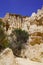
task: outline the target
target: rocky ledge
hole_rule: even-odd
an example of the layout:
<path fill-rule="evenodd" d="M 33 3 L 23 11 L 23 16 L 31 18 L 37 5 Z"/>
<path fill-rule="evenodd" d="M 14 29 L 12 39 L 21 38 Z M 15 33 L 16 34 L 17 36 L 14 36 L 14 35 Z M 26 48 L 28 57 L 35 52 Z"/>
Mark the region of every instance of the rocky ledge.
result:
<path fill-rule="evenodd" d="M 43 63 L 31 61 L 27 58 L 27 59 L 24 58 L 14 57 L 13 53 L 11 49 L 8 48 L 4 50 L 0 55 L 0 65 L 43 65 Z"/>

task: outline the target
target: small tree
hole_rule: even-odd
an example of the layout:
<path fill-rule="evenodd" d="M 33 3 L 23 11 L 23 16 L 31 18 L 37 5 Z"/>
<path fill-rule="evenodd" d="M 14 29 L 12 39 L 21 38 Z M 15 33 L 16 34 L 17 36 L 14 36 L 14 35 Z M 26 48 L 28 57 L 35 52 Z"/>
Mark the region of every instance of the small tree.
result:
<path fill-rule="evenodd" d="M 14 50 L 14 54 L 19 56 L 21 52 L 21 51 L 24 47 L 24 46 L 27 41 L 29 37 L 28 31 L 27 33 L 25 30 L 20 29 L 17 29 L 13 30 L 11 35 L 13 39 L 14 34 L 16 37 L 17 38 L 13 40 L 14 42 L 13 41 L 14 45 L 15 48 L 13 48 Z M 12 45 L 13 45 L 13 44 L 12 43 Z"/>
<path fill-rule="evenodd" d="M 8 47 L 9 43 L 7 36 L 4 31 L 4 27 L 3 26 L 4 24 L 2 20 L 0 18 L 0 51 L 5 48 Z"/>
<path fill-rule="evenodd" d="M 5 24 L 2 20 L 1 18 L 0 21 L 0 27 L 4 27 L 5 25 Z"/>

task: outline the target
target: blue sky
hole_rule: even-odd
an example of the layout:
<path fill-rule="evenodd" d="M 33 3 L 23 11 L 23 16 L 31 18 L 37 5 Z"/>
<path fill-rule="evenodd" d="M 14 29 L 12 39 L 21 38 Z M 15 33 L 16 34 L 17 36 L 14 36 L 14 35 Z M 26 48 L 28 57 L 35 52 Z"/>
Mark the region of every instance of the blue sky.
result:
<path fill-rule="evenodd" d="M 0 0 L 0 17 L 4 17 L 7 12 L 12 13 L 20 14 L 23 15 L 27 15 L 29 16 L 33 13 L 31 12 L 36 12 L 38 8 L 39 10 L 41 8 L 43 4 L 43 0 Z"/>

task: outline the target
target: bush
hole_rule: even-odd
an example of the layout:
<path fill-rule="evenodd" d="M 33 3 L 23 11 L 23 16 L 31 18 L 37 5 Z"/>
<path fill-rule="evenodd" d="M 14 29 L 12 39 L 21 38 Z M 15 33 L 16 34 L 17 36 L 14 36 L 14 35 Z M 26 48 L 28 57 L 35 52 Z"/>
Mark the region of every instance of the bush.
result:
<path fill-rule="evenodd" d="M 7 36 L 4 31 L 3 23 L 0 19 L 0 51 L 5 48 L 8 47 L 9 43 Z"/>
<path fill-rule="evenodd" d="M 5 24 L 2 20 L 1 18 L 0 21 L 0 27 L 4 27 L 5 25 Z"/>
<path fill-rule="evenodd" d="M 24 47 L 24 46 L 26 43 L 29 37 L 28 31 L 27 33 L 25 30 L 19 29 L 15 29 L 14 31 L 13 29 L 11 36 L 13 40 L 14 34 L 16 37 L 16 39 L 14 39 L 12 44 L 14 47 L 15 48 L 12 47 L 15 55 L 19 56 L 21 52 L 21 51 Z"/>

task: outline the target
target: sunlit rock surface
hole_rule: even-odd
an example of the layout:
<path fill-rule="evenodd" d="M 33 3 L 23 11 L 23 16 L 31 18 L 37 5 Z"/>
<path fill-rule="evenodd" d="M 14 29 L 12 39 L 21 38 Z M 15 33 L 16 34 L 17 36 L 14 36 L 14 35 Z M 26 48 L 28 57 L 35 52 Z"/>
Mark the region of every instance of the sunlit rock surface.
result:
<path fill-rule="evenodd" d="M 17 65 L 14 57 L 13 53 L 11 49 L 8 48 L 4 50 L 0 55 L 0 65 Z"/>
<path fill-rule="evenodd" d="M 16 57 L 15 58 L 11 49 L 8 48 L 4 50 L 0 55 L 0 65 L 43 65 L 43 63 L 37 62 L 32 61 L 28 59 Z"/>
<path fill-rule="evenodd" d="M 17 61 L 19 65 L 43 65 L 43 63 L 31 61 L 32 60 L 21 58 L 16 58 L 16 62 Z"/>
<path fill-rule="evenodd" d="M 29 34 L 29 40 L 27 42 L 26 49 L 22 50 L 21 52 L 21 56 L 24 57 L 28 58 L 34 61 L 43 62 L 43 7 L 40 9 L 38 9 L 37 13 L 34 13 L 34 11 L 30 17 L 26 16 L 17 15 L 15 14 L 11 14 L 7 13 L 3 19 L 3 20 L 5 23 L 5 25 L 7 21 L 9 23 L 9 27 L 7 32 L 6 32 L 9 36 L 11 34 L 13 29 L 17 28 L 21 28 L 22 30 L 26 30 Z M 6 31 L 6 26 L 5 29 Z"/>

